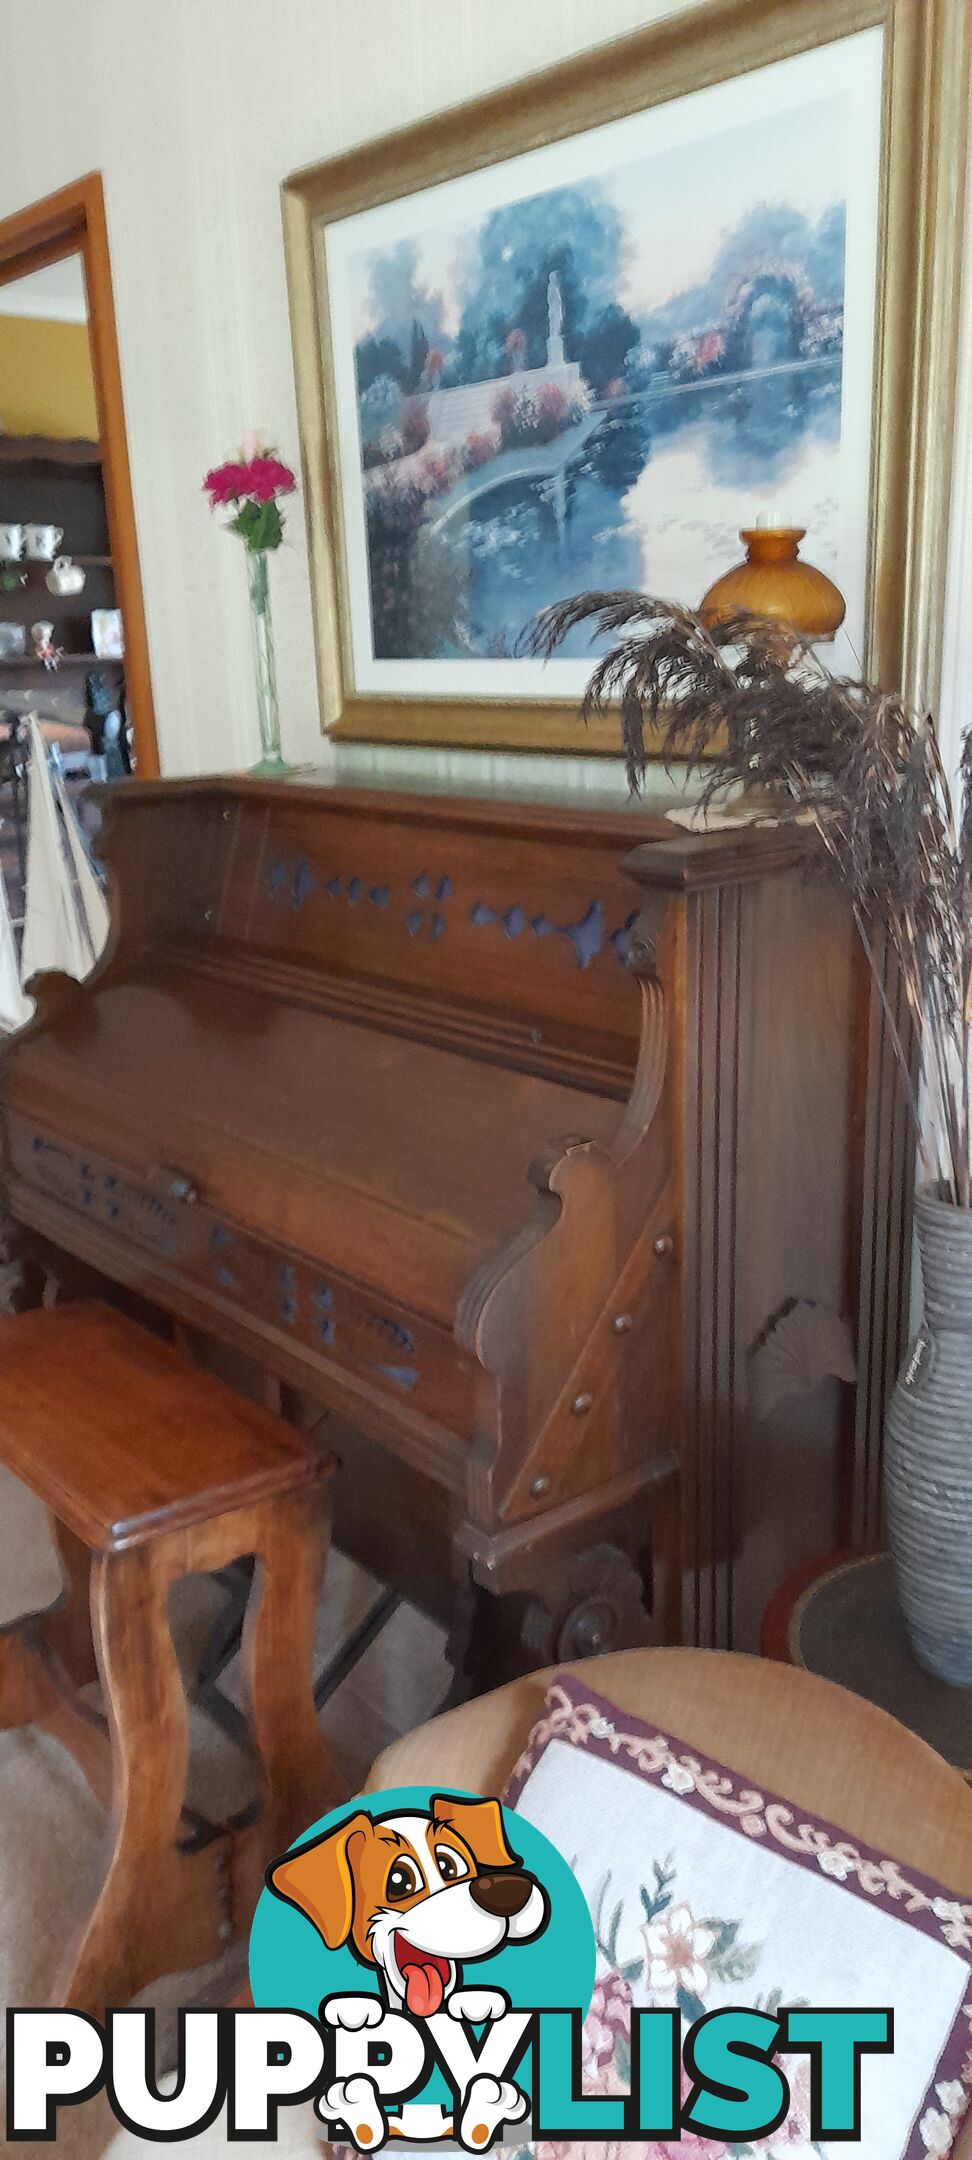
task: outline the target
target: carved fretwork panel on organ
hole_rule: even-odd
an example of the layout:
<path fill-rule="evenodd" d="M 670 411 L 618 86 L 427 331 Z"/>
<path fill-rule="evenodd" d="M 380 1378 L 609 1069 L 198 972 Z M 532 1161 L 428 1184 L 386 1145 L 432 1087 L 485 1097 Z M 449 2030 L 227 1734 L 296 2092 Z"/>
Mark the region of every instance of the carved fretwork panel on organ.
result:
<path fill-rule="evenodd" d="M 634 1638 L 753 1642 L 760 1601 L 785 1569 L 840 1531 L 853 1415 L 846 1379 L 758 1412 L 748 1383 L 753 1346 L 787 1300 L 813 1301 L 852 1321 L 858 1197 L 851 1136 L 860 1113 L 862 996 L 850 927 L 805 870 L 803 837 L 745 832 L 697 841 L 644 810 L 598 814 L 310 786 L 219 780 L 126 787 L 105 798 L 114 937 L 104 963 L 87 985 L 44 984 L 37 1020 L 6 1050 L 2 1078 L 7 1203 L 35 1258 L 140 1299 L 274 1377 L 308 1424 L 329 1412 L 341 1462 L 337 1516 L 351 1550 L 447 1615 L 469 1685 L 517 1665 Z"/>

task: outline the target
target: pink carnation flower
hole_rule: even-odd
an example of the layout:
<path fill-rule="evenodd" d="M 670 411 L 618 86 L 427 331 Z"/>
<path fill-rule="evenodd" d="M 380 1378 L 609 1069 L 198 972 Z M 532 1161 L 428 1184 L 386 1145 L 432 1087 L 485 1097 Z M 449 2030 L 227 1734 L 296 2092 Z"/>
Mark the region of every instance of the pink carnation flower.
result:
<path fill-rule="evenodd" d="M 294 473 L 278 459 L 272 456 L 261 454 L 251 459 L 239 469 L 244 484 L 241 492 L 261 502 L 269 501 L 278 495 L 294 492 L 296 485 Z"/>
<path fill-rule="evenodd" d="M 239 460 L 230 460 L 206 473 L 203 486 L 213 508 L 222 507 L 246 498 L 263 503 L 295 491 L 296 479 L 291 469 L 275 456 L 257 447 L 252 454 Z M 244 446 L 245 451 L 256 438 L 248 437 Z"/>
<path fill-rule="evenodd" d="M 209 495 L 212 508 L 224 506 L 237 499 L 246 492 L 245 481 L 245 468 L 238 463 L 228 462 L 207 472 L 203 484 L 204 491 Z"/>

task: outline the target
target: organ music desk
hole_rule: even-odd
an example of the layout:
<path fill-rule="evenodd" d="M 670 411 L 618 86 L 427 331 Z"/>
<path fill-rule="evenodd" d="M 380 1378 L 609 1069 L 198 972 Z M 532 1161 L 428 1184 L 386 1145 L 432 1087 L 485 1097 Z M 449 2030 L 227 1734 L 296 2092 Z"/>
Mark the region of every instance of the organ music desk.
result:
<path fill-rule="evenodd" d="M 767 1592 L 789 1568 L 847 1535 L 862 1446 L 853 1390 L 791 1342 L 793 1312 L 858 1326 L 860 1252 L 890 1239 L 883 1172 L 866 1168 L 868 1011 L 849 923 L 805 865 L 802 835 L 750 828 L 693 838 L 648 809 L 612 812 L 231 778 L 125 785 L 102 795 L 113 929 L 107 956 L 85 985 L 44 977 L 35 1021 L 8 1046 L 0 1072 L 6 1209 L 20 1233 L 28 1293 L 53 1274 L 62 1296 L 97 1290 L 178 1333 L 201 1359 L 282 1407 L 338 1455 L 336 1540 L 374 1572 L 448 1622 L 461 1685 L 479 1689 L 522 1667 L 651 1638 L 754 1645 Z M 751 1374 L 769 1340 L 777 1381 L 761 1411 Z"/>

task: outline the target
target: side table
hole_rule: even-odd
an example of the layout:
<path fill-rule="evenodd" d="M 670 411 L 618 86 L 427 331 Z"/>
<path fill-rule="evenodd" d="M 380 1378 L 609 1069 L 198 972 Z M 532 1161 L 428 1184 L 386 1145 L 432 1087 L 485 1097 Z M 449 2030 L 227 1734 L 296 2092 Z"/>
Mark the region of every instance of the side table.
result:
<path fill-rule="evenodd" d="M 972 1781 L 972 1689 L 959 1689 L 935 1679 L 917 1663 L 911 1650 L 897 1598 L 890 1555 L 835 1553 L 816 1561 L 785 1581 L 770 1600 L 763 1621 L 762 1648 L 764 1656 L 803 1668 L 837 1683 L 890 1713 Z"/>

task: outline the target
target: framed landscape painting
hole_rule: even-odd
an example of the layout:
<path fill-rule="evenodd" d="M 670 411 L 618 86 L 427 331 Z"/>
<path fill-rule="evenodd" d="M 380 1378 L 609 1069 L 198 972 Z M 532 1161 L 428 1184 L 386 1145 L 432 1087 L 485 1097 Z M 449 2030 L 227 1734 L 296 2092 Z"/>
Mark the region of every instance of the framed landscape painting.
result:
<path fill-rule="evenodd" d="M 740 557 L 739 529 L 759 522 L 805 526 L 804 555 L 836 580 L 848 604 L 832 665 L 900 680 L 907 649 L 918 663 L 907 609 L 909 552 L 933 568 L 944 516 L 943 484 L 928 470 L 919 489 L 907 449 L 936 364 L 950 389 L 949 255 L 958 245 L 959 207 L 925 210 L 927 248 L 917 246 L 915 194 L 904 231 L 893 225 L 920 179 L 927 138 L 904 132 L 931 91 L 922 67 L 922 37 L 945 26 L 936 6 L 712 0 L 712 4 L 419 128 L 294 177 L 284 193 L 324 723 L 357 738 L 524 747 L 617 748 L 609 718 L 582 734 L 574 715 L 596 654 L 585 629 L 547 665 L 522 654 L 523 633 L 539 609 L 579 591 L 633 588 L 696 606 L 710 583 Z"/>

